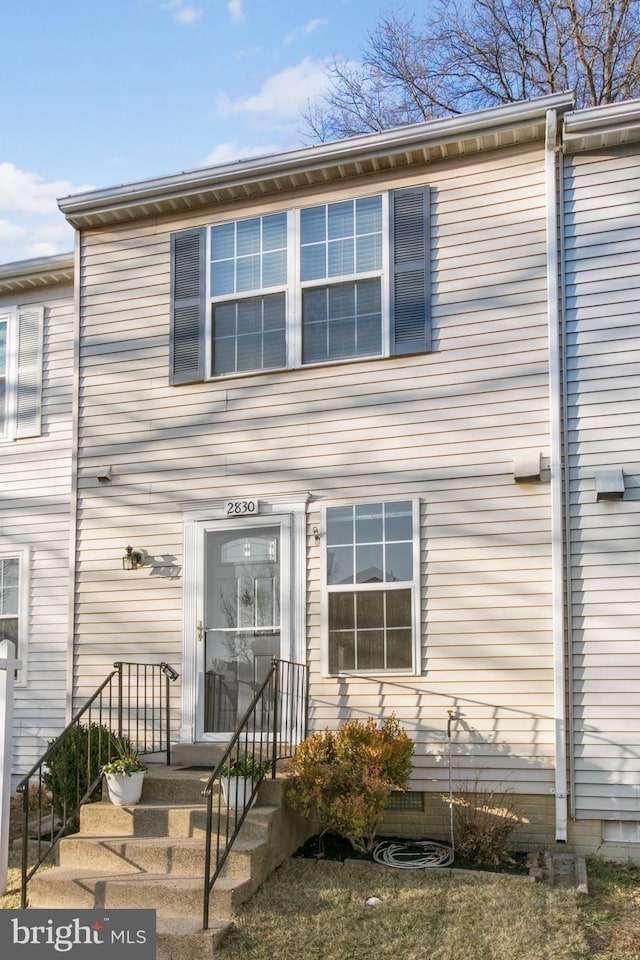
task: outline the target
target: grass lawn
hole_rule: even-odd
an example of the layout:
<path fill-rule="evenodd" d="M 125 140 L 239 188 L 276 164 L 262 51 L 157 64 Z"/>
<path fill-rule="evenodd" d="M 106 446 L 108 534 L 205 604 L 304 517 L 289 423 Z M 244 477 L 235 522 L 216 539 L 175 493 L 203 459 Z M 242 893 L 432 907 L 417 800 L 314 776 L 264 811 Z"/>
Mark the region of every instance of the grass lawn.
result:
<path fill-rule="evenodd" d="M 579 899 L 576 893 L 556 890 L 519 878 L 470 872 L 466 875 L 423 871 L 405 871 L 368 865 L 351 867 L 333 862 L 315 863 L 303 860 L 289 860 L 271 877 L 239 916 L 236 930 L 229 936 L 218 955 L 221 960 L 385 960 L 574 960 L 588 956 L 588 944 L 579 909 Z M 368 907 L 365 902 L 370 896 L 379 897 L 381 904 Z"/>
<path fill-rule="evenodd" d="M 405 871 L 379 867 L 293 859 L 285 862 L 270 878 L 237 918 L 237 926 L 217 955 L 221 960 L 392 960 L 638 960 L 640 956 L 640 867 L 589 861 L 589 896 L 553 889 L 517 877 L 494 874 Z M 20 870 L 19 855 L 11 853 L 7 892 L 0 900 L 0 909 L 19 908 Z M 376 896 L 382 903 L 366 907 L 365 899 Z"/>

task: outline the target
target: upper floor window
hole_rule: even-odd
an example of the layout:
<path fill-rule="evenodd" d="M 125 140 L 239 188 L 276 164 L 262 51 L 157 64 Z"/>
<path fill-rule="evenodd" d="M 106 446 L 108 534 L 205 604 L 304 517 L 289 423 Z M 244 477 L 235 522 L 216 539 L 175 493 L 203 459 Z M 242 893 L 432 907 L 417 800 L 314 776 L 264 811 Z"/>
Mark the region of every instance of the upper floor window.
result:
<path fill-rule="evenodd" d="M 13 439 L 40 435 L 41 427 L 43 323 L 44 312 L 42 307 L 17 307 L 10 310 L 0 310 L 0 439 Z"/>
<path fill-rule="evenodd" d="M 418 636 L 416 606 L 419 557 L 414 505 L 412 500 L 332 507 L 326 510 L 326 545 L 325 568 L 328 673 L 355 672 L 415 672 L 417 660 L 416 640 Z"/>
<path fill-rule="evenodd" d="M 171 378 L 176 383 L 318 363 L 423 351 L 430 349 L 428 275 L 428 192 L 426 186 L 345 200 L 213 225 L 172 235 L 171 340 Z"/>

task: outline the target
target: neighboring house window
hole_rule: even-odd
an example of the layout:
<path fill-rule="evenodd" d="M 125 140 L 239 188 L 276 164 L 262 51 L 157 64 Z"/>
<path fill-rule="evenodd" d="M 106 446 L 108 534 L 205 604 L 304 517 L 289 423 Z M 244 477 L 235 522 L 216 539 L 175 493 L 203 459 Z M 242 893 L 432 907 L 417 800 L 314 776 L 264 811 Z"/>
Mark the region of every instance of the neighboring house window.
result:
<path fill-rule="evenodd" d="M 413 500 L 331 507 L 326 510 L 326 563 L 328 673 L 333 674 L 344 672 L 415 672 L 417 628 L 416 603 L 419 593 L 417 583 L 419 558 L 416 511 Z"/>
<path fill-rule="evenodd" d="M 9 640 L 13 642 L 17 652 L 19 637 L 19 627 L 20 587 L 19 578 L 20 562 L 18 557 L 0 558 L 0 641 Z"/>
<path fill-rule="evenodd" d="M 16 672 L 16 681 L 20 686 L 26 682 L 27 672 L 26 666 L 27 652 L 28 598 L 28 586 L 30 574 L 29 550 L 8 550 L 0 553 L 0 641 L 8 640 L 14 644 L 16 656 L 20 663 L 20 667 Z"/>
<path fill-rule="evenodd" d="M 10 440 L 36 436 L 41 432 L 43 324 L 44 320 L 43 307 L 21 307 L 0 312 L 0 439 Z"/>
<path fill-rule="evenodd" d="M 237 220 L 173 234 L 171 240 L 171 381 L 176 384 L 266 370 L 294 368 L 310 364 L 429 351 L 429 208 L 427 187 L 417 187 Z"/>

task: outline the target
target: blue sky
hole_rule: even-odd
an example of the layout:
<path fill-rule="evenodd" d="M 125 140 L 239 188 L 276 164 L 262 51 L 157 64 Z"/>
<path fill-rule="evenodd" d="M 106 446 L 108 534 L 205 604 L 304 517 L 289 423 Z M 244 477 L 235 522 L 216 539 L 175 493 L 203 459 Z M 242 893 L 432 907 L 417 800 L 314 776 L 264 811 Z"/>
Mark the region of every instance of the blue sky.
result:
<path fill-rule="evenodd" d="M 356 60 L 381 14 L 390 10 L 394 0 L 328 0 L 315 4 L 290 0 L 55 0 L 24 0 L 19 4 L 5 4 L 0 22 L 2 29 L 0 143 L 0 263 L 72 250 L 74 236 L 56 207 L 55 198 L 94 187 L 101 188 L 294 147 L 304 142 L 301 109 L 323 89 L 325 65 L 335 57 Z M 421 9 L 419 0 L 402 4 L 404 10 Z"/>

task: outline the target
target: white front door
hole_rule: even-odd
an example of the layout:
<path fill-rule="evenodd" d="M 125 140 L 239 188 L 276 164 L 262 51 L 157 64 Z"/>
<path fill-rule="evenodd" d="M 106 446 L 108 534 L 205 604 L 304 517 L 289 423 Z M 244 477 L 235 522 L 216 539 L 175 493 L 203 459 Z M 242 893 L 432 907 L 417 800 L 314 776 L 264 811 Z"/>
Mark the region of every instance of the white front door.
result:
<path fill-rule="evenodd" d="M 231 518 L 220 500 L 185 512 L 184 573 L 184 603 L 181 742 L 228 739 L 242 717 L 269 668 L 273 656 L 301 662 L 305 655 L 305 594 L 306 512 L 308 494 L 260 500 L 256 514 Z"/>
<path fill-rule="evenodd" d="M 283 522 L 278 523 L 250 521 L 235 525 L 221 524 L 205 532 L 204 597 L 203 641 L 204 645 L 203 734 L 226 734 L 235 729 L 267 674 L 274 656 L 289 659 L 289 611 L 282 598 L 290 595 L 285 586 L 289 564 L 289 530 Z"/>

